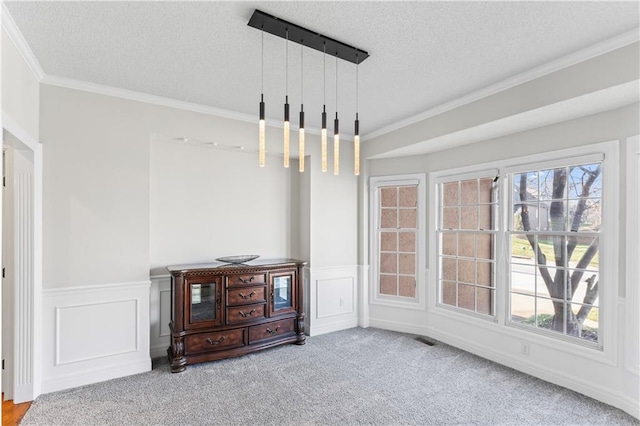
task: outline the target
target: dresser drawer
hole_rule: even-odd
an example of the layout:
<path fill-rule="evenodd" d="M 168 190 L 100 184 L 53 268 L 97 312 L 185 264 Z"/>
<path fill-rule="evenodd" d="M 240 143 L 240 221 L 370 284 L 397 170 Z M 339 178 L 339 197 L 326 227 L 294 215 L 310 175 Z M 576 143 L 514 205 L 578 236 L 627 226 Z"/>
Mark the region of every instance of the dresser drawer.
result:
<path fill-rule="evenodd" d="M 229 275 L 227 279 L 228 286 L 241 286 L 261 284 L 266 284 L 266 274 L 244 274 L 240 275 Z"/>
<path fill-rule="evenodd" d="M 274 322 L 249 327 L 249 344 L 253 344 L 263 340 L 267 340 L 282 336 L 295 334 L 295 317 Z"/>
<path fill-rule="evenodd" d="M 240 323 L 260 319 L 265 317 L 265 310 L 266 304 L 261 304 L 247 305 L 236 307 L 227 307 L 227 324 L 231 325 L 232 324 Z"/>
<path fill-rule="evenodd" d="M 207 333 L 185 336 L 185 352 L 188 354 L 192 353 L 205 352 L 227 349 L 244 346 L 245 342 L 244 334 L 245 328 L 237 329 L 218 332 Z"/>
<path fill-rule="evenodd" d="M 227 305 L 230 306 L 250 304 L 261 303 L 266 303 L 266 286 L 245 287 L 235 287 L 227 289 Z"/>

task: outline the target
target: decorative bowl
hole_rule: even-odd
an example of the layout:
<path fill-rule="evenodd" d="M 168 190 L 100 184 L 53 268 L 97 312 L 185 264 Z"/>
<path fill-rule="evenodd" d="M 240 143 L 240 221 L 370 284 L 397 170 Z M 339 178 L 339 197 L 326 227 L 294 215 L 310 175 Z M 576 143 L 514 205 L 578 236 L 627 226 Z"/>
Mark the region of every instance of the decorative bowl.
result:
<path fill-rule="evenodd" d="M 222 257 L 214 259 L 220 262 L 234 264 L 242 264 L 256 259 L 260 257 L 259 255 L 236 255 L 234 256 Z"/>

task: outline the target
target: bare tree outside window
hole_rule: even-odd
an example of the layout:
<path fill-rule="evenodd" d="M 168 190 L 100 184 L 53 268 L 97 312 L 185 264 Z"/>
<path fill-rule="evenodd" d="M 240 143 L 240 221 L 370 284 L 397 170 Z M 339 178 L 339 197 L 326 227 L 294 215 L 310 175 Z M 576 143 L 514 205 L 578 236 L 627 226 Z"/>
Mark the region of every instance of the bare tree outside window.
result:
<path fill-rule="evenodd" d="M 602 168 L 600 163 L 594 163 L 512 174 L 511 180 L 513 187 L 511 247 L 511 320 L 575 337 L 598 342 L 599 250 L 600 239 L 602 188 Z"/>

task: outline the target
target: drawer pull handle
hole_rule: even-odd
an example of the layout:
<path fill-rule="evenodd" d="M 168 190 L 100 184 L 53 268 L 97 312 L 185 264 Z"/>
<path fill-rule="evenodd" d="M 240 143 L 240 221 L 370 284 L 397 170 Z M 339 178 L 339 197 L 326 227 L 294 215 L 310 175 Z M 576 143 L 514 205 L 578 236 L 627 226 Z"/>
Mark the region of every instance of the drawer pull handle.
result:
<path fill-rule="evenodd" d="M 238 277 L 238 278 L 242 283 L 247 284 L 252 282 L 254 278 L 254 276 L 253 276 L 247 280 L 243 279 L 242 277 Z"/>
<path fill-rule="evenodd" d="M 257 293 L 254 292 L 256 291 L 252 291 L 249 295 L 245 295 L 241 293 L 239 293 L 239 295 L 242 299 L 246 299 L 245 300 L 250 298 Z"/>
<path fill-rule="evenodd" d="M 277 326 L 275 330 L 272 330 L 269 328 L 266 329 L 266 332 L 272 335 L 277 333 L 279 331 L 280 327 L 281 326 Z"/>
<path fill-rule="evenodd" d="M 221 336 L 217 341 L 214 341 L 209 338 L 206 339 L 206 342 L 211 345 L 217 345 L 224 341 L 226 338 L 225 336 Z"/>
<path fill-rule="evenodd" d="M 256 312 L 256 309 L 252 309 L 250 312 L 246 313 L 242 311 L 239 311 L 239 315 L 243 317 L 244 318 L 250 317 L 252 314 Z"/>

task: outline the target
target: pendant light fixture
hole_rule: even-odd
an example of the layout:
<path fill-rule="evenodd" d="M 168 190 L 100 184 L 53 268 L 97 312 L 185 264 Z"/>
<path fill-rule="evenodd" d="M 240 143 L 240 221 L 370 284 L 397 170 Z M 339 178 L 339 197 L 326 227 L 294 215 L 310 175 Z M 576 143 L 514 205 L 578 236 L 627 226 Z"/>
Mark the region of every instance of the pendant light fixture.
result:
<path fill-rule="evenodd" d="M 268 14 L 256 9 L 250 19 L 247 25 L 285 39 L 286 43 L 285 77 L 286 81 L 284 112 L 284 166 L 289 168 L 290 154 L 290 124 L 288 94 L 288 44 L 290 40 L 310 48 L 323 52 L 323 100 L 321 136 L 321 168 L 323 172 L 327 172 L 327 123 L 326 100 L 326 51 L 335 52 L 336 64 L 336 114 L 334 122 L 334 174 L 339 175 L 339 159 L 340 143 L 338 110 L 338 58 L 356 64 L 356 113 L 354 143 L 355 165 L 355 174 L 359 175 L 359 129 L 358 106 L 358 64 L 370 56 L 367 52 L 300 26 Z M 303 60 L 303 53 L 301 49 L 301 102 L 299 136 L 299 156 L 300 172 L 304 172 L 305 162 L 305 127 L 303 95 L 304 91 L 303 82 L 304 67 Z M 260 166 L 264 166 L 265 160 L 265 116 L 263 79 L 264 71 L 264 42 L 262 38 L 262 77 L 262 92 L 260 106 L 259 159 Z"/>
<path fill-rule="evenodd" d="M 339 131 L 338 108 L 338 57 L 336 51 L 336 114 L 334 122 L 334 175 L 339 175 Z"/>
<path fill-rule="evenodd" d="M 304 172 L 305 166 L 305 137 L 303 100 L 304 88 L 304 82 L 303 75 L 304 71 L 303 62 L 303 44 L 301 44 L 301 106 L 299 122 L 299 172 Z"/>
<path fill-rule="evenodd" d="M 259 166 L 264 168 L 265 164 L 266 151 L 265 142 L 265 115 L 264 92 L 264 30 L 261 26 L 261 94 L 261 100 L 259 104 Z"/>
<path fill-rule="evenodd" d="M 354 173 L 357 177 L 360 173 L 360 149 L 359 128 L 358 105 L 358 70 L 359 64 L 358 57 L 358 53 L 356 50 L 356 118 L 354 124 Z"/>
<path fill-rule="evenodd" d="M 285 77 L 286 82 L 285 93 L 284 116 L 284 167 L 289 168 L 290 147 L 290 113 L 288 99 L 288 34 L 288 27 L 286 30 L 286 42 Z"/>
<path fill-rule="evenodd" d="M 321 166 L 322 172 L 327 172 L 327 124 L 326 101 L 326 40 L 323 44 L 323 104 L 321 136 Z"/>

